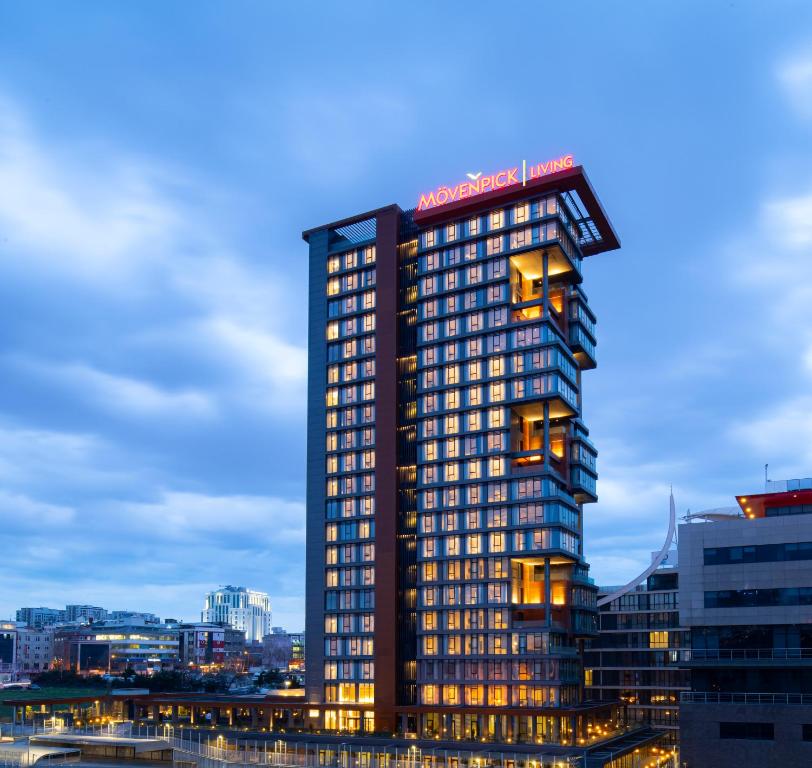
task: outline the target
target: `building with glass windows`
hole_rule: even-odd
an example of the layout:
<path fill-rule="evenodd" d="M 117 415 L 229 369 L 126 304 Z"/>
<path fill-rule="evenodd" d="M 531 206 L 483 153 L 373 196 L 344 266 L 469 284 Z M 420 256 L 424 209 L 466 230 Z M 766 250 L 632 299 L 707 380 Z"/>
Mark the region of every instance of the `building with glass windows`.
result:
<path fill-rule="evenodd" d="M 246 643 L 261 643 L 263 638 L 271 632 L 272 615 L 270 599 L 267 593 L 245 588 L 228 585 L 208 593 L 205 598 L 204 608 L 201 614 L 201 622 L 206 623 L 225 624 L 244 633 Z"/>
<path fill-rule="evenodd" d="M 513 168 L 422 195 L 415 210 L 388 206 L 304 232 L 310 250 L 308 430 L 306 692 L 312 727 L 330 730 L 411 734 L 425 738 L 582 745 L 596 742 L 622 727 L 612 704 L 585 700 L 582 658 L 584 640 L 597 634 L 596 590 L 583 557 L 583 509 L 596 499 L 596 452 L 582 417 L 582 373 L 596 366 L 595 321 L 582 284 L 585 259 L 620 247 L 616 235 L 583 170 L 568 156 L 549 163 Z"/>
<path fill-rule="evenodd" d="M 618 699 L 626 706 L 628 720 L 668 731 L 672 741 L 677 742 L 680 694 L 689 689 L 689 672 L 685 667 L 690 641 L 690 632 L 680 624 L 678 600 L 678 569 L 673 564 L 656 569 L 632 589 L 601 604 L 601 598 L 611 595 L 613 588 L 600 589 L 599 594 L 599 636 L 590 641 L 585 656 L 587 690 L 593 699 Z"/>
<path fill-rule="evenodd" d="M 769 482 L 765 493 L 737 496 L 738 515 L 696 515 L 691 523 L 679 526 L 679 597 L 681 623 L 690 628 L 691 648 L 687 666 L 690 671 L 690 691 L 682 693 L 680 707 L 681 766 L 716 766 L 812 765 L 812 479 Z M 695 517 L 704 518 L 710 522 L 696 522 Z"/>

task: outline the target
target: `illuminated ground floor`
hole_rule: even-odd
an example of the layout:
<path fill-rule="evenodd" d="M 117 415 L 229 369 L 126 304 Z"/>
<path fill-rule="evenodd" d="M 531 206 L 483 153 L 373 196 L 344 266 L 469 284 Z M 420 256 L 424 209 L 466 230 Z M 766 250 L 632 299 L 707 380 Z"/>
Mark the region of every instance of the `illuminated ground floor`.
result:
<path fill-rule="evenodd" d="M 150 694 L 145 691 L 117 691 L 97 697 L 52 698 L 8 700 L 16 726 L 75 729 L 98 728 L 112 722 L 131 721 L 134 731 L 155 737 L 163 735 L 222 748 L 230 740 L 298 754 L 293 763 L 286 758 L 277 765 L 346 768 L 570 768 L 671 768 L 675 757 L 663 734 L 650 729 L 627 727 L 614 704 L 600 704 L 572 709 L 476 711 L 413 707 L 398 713 L 399 733 L 376 734 L 373 708 L 329 705 L 306 705 L 302 696 L 221 696 L 209 694 Z"/>

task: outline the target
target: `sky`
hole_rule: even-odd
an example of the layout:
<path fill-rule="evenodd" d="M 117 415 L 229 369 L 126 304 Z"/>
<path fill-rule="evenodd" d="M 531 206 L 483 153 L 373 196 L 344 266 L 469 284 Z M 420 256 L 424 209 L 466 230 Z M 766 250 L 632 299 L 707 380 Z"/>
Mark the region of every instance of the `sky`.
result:
<path fill-rule="evenodd" d="M 670 485 L 680 513 L 734 504 L 733 495 L 761 490 L 766 462 L 772 479 L 812 476 L 812 5 L 805 2 L 615 2 L 281 3 L 239 0 L 42 3 L 0 0 L 0 618 L 12 617 L 17 607 L 85 603 L 196 620 L 208 589 L 234 583 L 270 592 L 276 626 L 303 628 L 307 250 L 301 230 L 390 203 L 412 208 L 420 192 L 459 179 L 467 170 L 496 170 L 523 158 L 536 162 L 571 152 L 585 168 L 621 238 L 622 249 L 586 260 L 584 286 L 598 319 L 598 368 L 584 375 L 584 416 L 599 451 L 599 503 L 586 507 L 586 554 L 598 584 L 621 584 L 641 571 L 665 537 Z"/>

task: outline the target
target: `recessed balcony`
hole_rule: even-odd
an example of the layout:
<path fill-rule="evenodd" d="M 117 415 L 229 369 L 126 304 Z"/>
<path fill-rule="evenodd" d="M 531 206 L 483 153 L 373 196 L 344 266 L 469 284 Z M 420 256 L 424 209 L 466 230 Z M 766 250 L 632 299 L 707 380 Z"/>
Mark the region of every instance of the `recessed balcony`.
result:
<path fill-rule="evenodd" d="M 513 624 L 520 626 L 551 626 L 561 628 L 569 628 L 572 588 L 573 561 L 563 557 L 529 557 L 512 559 L 511 564 L 511 598 Z"/>
<path fill-rule="evenodd" d="M 511 450 L 513 459 L 512 463 L 515 468 L 537 468 L 543 465 L 545 460 L 544 439 L 544 419 L 543 409 L 535 408 L 530 405 L 520 406 L 511 408 Z M 565 425 L 552 423 L 553 419 L 567 415 L 565 411 L 559 411 L 550 407 L 551 423 L 548 438 L 547 462 L 566 481 L 568 445 L 567 427 Z"/>

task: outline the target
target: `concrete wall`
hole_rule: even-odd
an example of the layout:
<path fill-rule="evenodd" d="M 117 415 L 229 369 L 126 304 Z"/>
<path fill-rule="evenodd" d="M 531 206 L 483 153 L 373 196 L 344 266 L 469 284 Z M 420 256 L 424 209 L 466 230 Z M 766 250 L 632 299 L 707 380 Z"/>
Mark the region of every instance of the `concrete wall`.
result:
<path fill-rule="evenodd" d="M 680 707 L 680 768 L 786 768 L 812 765 L 812 742 L 802 742 L 802 724 L 812 723 L 812 706 L 796 705 L 771 705 L 682 703 Z M 732 739 L 719 739 L 719 722 L 765 722 L 774 724 L 774 740 Z"/>
<path fill-rule="evenodd" d="M 812 514 L 758 519 L 744 519 L 722 522 L 682 524 L 679 528 L 679 601 L 681 624 L 685 626 L 795 624 L 812 622 L 812 606 L 781 606 L 704 609 L 704 591 L 812 586 L 812 560 L 803 561 L 716 565 L 704 566 L 704 548 L 786 543 L 812 540 Z"/>

